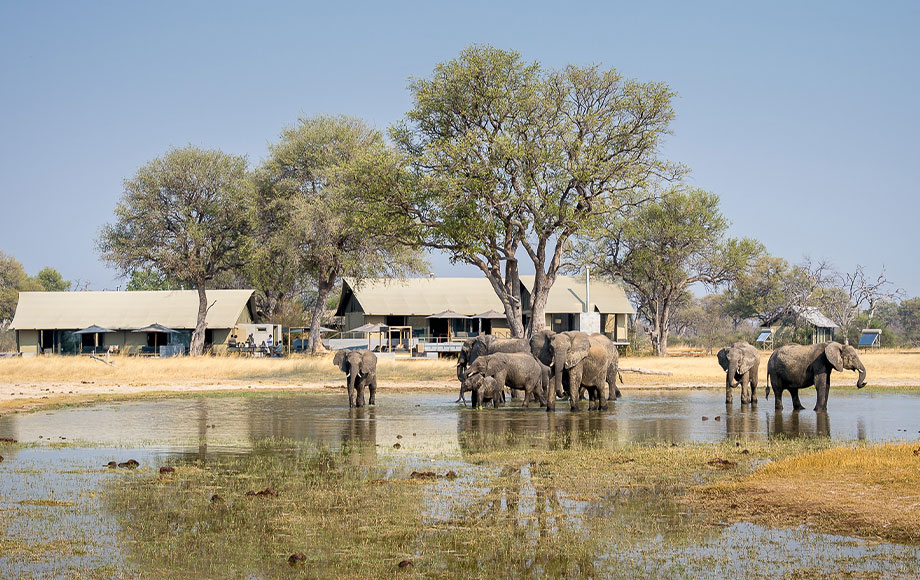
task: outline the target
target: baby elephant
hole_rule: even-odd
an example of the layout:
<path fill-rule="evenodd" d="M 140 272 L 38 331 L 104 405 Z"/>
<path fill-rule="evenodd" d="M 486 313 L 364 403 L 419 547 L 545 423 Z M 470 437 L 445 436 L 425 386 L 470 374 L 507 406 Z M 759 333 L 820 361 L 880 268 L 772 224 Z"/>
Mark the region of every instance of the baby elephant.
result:
<path fill-rule="evenodd" d="M 760 351 L 746 342 L 740 341 L 735 343 L 730 347 L 726 347 L 720 350 L 717 355 L 720 366 L 726 371 L 726 404 L 732 404 L 732 388 L 741 385 L 741 404 L 756 404 L 757 400 L 756 393 L 760 360 Z"/>
<path fill-rule="evenodd" d="M 365 403 L 364 398 L 364 387 L 367 386 L 369 391 L 369 405 L 375 405 L 375 395 L 377 386 L 376 373 L 377 358 L 372 352 L 366 351 L 338 350 L 334 356 L 333 363 L 346 373 L 349 403 L 349 407 L 363 407 Z"/>
<path fill-rule="evenodd" d="M 481 409 L 483 397 L 488 398 L 495 402 L 501 400 L 505 386 L 525 391 L 524 407 L 533 399 L 538 399 L 544 407 L 546 403 L 546 393 L 549 386 L 549 369 L 529 353 L 496 353 L 496 354 L 481 356 L 474 361 L 466 373 L 468 387 L 473 393 L 473 405 Z"/>

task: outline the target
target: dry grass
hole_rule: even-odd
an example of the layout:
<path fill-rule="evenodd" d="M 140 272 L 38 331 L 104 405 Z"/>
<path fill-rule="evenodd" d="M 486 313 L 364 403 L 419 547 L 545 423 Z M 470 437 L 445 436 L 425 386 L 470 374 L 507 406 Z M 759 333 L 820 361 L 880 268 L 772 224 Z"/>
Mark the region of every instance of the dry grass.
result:
<path fill-rule="evenodd" d="M 113 357 L 116 366 L 108 366 L 98 361 L 83 356 L 49 356 L 30 358 L 0 359 L 0 384 L 80 383 L 84 381 L 107 385 L 157 386 L 181 384 L 210 384 L 259 381 L 275 384 L 296 386 L 341 381 L 342 376 L 328 355 L 320 357 L 298 356 L 281 359 L 228 357 L 168 358 Z M 620 366 L 669 371 L 672 375 L 645 375 L 628 372 L 623 373 L 627 389 L 634 386 L 660 387 L 701 386 L 719 387 L 724 383 L 724 374 L 713 356 L 688 357 L 622 357 Z M 883 350 L 860 353 L 868 372 L 869 384 L 906 385 L 920 384 L 920 350 Z M 455 359 L 399 360 L 381 360 L 378 365 L 378 379 L 391 383 L 441 382 L 441 386 L 455 387 Z M 765 352 L 761 359 L 760 382 L 764 385 L 769 352 Z M 851 377 L 855 385 L 855 373 L 845 372 L 834 379 L 836 384 L 846 384 Z"/>
<path fill-rule="evenodd" d="M 786 525 L 799 521 L 812 522 L 823 530 L 851 535 L 875 536 L 895 541 L 920 542 L 920 446 L 916 442 L 904 444 L 889 444 L 863 448 L 839 447 L 768 464 L 742 480 L 718 483 L 702 488 L 698 494 L 708 509 L 735 519 L 748 519 L 773 525 Z"/>
<path fill-rule="evenodd" d="M 188 357 L 168 358 L 112 357 L 113 367 L 87 357 L 79 356 L 46 356 L 30 358 L 0 359 L 0 383 L 80 383 L 86 381 L 100 384 L 125 385 L 212 384 L 237 381 L 265 381 L 281 384 L 300 385 L 342 380 L 344 375 L 333 365 L 331 356 L 315 357 L 293 357 L 281 359 L 228 357 Z M 381 360 L 378 365 L 378 379 L 386 381 L 413 382 L 455 378 L 455 362 L 448 360 L 393 361 Z"/>
<path fill-rule="evenodd" d="M 655 385 L 682 384 L 712 386 L 724 385 L 725 376 L 714 355 L 710 356 L 675 356 L 663 358 L 653 357 L 621 357 L 621 366 L 645 368 L 672 372 L 671 376 L 651 375 L 642 375 L 634 373 L 623 373 L 627 388 L 632 385 Z M 884 350 L 861 351 L 859 356 L 867 369 L 868 381 L 870 385 L 880 382 L 884 384 L 920 384 L 920 349 L 905 350 L 883 349 Z M 847 371 L 837 374 L 833 380 L 836 385 L 845 385 L 851 380 L 855 386 L 857 373 Z M 771 351 L 762 352 L 759 374 L 759 381 L 762 386 L 766 382 L 766 369 Z"/>

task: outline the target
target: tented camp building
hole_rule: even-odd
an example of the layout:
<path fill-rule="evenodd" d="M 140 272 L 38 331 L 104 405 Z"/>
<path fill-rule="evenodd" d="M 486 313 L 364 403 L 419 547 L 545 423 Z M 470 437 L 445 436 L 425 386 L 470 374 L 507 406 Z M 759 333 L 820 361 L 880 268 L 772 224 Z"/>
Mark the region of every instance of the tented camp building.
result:
<path fill-rule="evenodd" d="M 360 284 L 350 279 L 345 280 L 336 315 L 342 317 L 345 330 L 368 324 L 399 328 L 411 327 L 412 337 L 434 341 L 470 336 L 480 333 L 510 335 L 503 308 L 489 281 L 485 278 L 447 277 L 429 277 L 399 280 L 387 278 L 363 280 Z M 587 297 L 588 291 L 584 278 L 559 276 L 550 291 L 546 308 L 546 327 L 555 331 L 580 330 L 583 312 L 598 313 L 600 320 L 599 329 L 620 344 L 627 344 L 628 316 L 635 313 L 623 289 L 617 284 L 596 280 L 590 281 L 590 305 Z M 530 316 L 528 305 L 534 276 L 521 276 L 521 296 L 526 324 Z M 443 315 L 447 311 L 459 316 Z"/>
<path fill-rule="evenodd" d="M 187 350 L 197 319 L 199 300 L 197 290 L 175 291 L 98 291 L 76 292 L 22 292 L 11 325 L 16 334 L 18 351 L 24 355 L 35 355 L 45 353 L 72 354 L 104 350 L 112 346 L 127 354 L 152 353 L 164 345 L 183 345 Z M 205 344 L 215 352 L 227 349 L 236 325 L 253 322 L 253 290 L 207 290 L 207 297 L 210 308 L 207 314 Z M 94 331 L 82 332 L 95 326 Z M 146 328 L 152 331 L 135 332 Z"/>

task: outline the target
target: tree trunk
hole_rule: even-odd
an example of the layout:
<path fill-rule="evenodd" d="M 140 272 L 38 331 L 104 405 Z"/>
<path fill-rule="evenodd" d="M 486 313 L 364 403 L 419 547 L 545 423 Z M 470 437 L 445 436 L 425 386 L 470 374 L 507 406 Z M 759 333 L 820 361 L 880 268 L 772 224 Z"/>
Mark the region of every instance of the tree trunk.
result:
<path fill-rule="evenodd" d="M 189 354 L 192 356 L 199 356 L 203 354 L 206 325 L 206 318 L 208 307 L 205 284 L 203 280 L 196 282 L 199 300 L 198 314 L 195 328 L 191 336 Z"/>
<path fill-rule="evenodd" d="M 670 305 L 666 303 L 662 310 L 661 314 L 659 347 L 658 356 L 666 357 L 668 353 L 668 344 L 669 330 L 668 330 L 670 310 Z"/>
<path fill-rule="evenodd" d="M 317 287 L 317 295 L 311 322 L 308 344 L 309 352 L 314 355 L 319 354 L 321 345 L 321 328 L 322 318 L 325 308 L 325 301 L 335 284 L 336 278 L 335 274 L 331 274 L 324 279 L 319 280 Z"/>
<path fill-rule="evenodd" d="M 506 317 L 512 337 L 519 338 L 525 338 L 525 329 L 523 323 L 523 310 L 520 292 L 520 280 L 516 261 L 509 259 L 506 263 L 504 281 L 498 269 L 493 269 L 483 262 L 473 262 L 486 276 L 503 305 Z"/>
<path fill-rule="evenodd" d="M 532 337 L 534 333 L 545 329 L 545 311 L 550 288 L 545 284 L 539 284 L 535 281 L 531 296 L 531 318 L 527 335 Z"/>

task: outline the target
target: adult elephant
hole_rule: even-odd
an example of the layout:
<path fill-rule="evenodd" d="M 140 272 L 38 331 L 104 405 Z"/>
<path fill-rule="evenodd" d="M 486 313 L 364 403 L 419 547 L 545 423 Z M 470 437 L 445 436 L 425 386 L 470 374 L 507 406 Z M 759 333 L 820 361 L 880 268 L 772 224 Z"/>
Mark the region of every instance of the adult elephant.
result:
<path fill-rule="evenodd" d="M 760 360 L 760 351 L 743 340 L 735 343 L 730 347 L 722 348 L 717 354 L 719 364 L 726 373 L 726 403 L 730 405 L 733 401 L 732 391 L 733 387 L 741 386 L 741 404 L 756 404 L 757 400 L 756 393 Z"/>
<path fill-rule="evenodd" d="M 782 400 L 782 391 L 789 390 L 795 410 L 803 409 L 799 397 L 799 389 L 815 386 L 817 393 L 816 411 L 826 411 L 832 371 L 854 370 L 858 372 L 857 389 L 865 386 L 866 371 L 858 356 L 856 349 L 851 346 L 833 342 L 808 346 L 798 345 L 787 345 L 776 350 L 769 359 L 767 369 L 768 375 L 765 396 L 769 396 L 771 384 L 775 398 L 775 408 L 780 411 L 783 407 Z"/>
<path fill-rule="evenodd" d="M 605 336 L 601 334 L 590 335 L 579 331 L 569 331 L 557 333 L 549 330 L 536 332 L 532 337 L 530 343 L 532 354 L 541 362 L 551 368 L 555 394 L 559 397 L 569 396 L 572 411 L 577 411 L 581 392 L 584 387 L 592 396 L 592 403 L 596 399 L 598 408 L 605 411 L 608 407 L 607 401 L 616 399 L 618 392 L 615 381 L 618 374 L 618 356 L 615 345 Z M 555 397 L 547 396 L 547 411 L 553 411 L 555 407 Z M 604 386 L 608 386 L 607 397 L 604 396 Z"/>
<path fill-rule="evenodd" d="M 483 398 L 491 399 L 494 405 L 500 402 L 505 386 L 525 392 L 523 406 L 527 406 L 530 401 L 536 399 L 545 405 L 547 398 L 545 394 L 549 387 L 549 369 L 529 353 L 497 353 L 478 357 L 470 366 L 467 372 L 465 383 L 473 394 L 473 406 L 481 409 Z"/>
<path fill-rule="evenodd" d="M 367 387 L 369 391 L 369 405 L 375 405 L 375 396 L 377 385 L 376 374 L 377 358 L 374 353 L 366 351 L 340 350 L 334 356 L 333 363 L 346 374 L 349 403 L 349 407 L 363 407 L 365 403 L 364 398 L 364 388 Z"/>
<path fill-rule="evenodd" d="M 468 339 L 464 342 L 458 355 L 457 369 L 457 376 L 461 384 L 459 396 L 456 402 L 462 402 L 466 404 L 464 394 L 470 390 L 465 383 L 467 372 L 470 366 L 481 356 L 499 353 L 525 353 L 530 352 L 530 345 L 525 339 L 509 338 L 500 338 L 490 335 L 481 335 L 474 338 Z M 512 397 L 515 398 L 515 390 L 512 388 Z"/>

